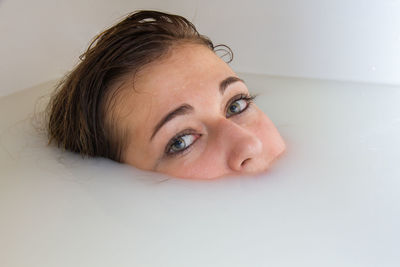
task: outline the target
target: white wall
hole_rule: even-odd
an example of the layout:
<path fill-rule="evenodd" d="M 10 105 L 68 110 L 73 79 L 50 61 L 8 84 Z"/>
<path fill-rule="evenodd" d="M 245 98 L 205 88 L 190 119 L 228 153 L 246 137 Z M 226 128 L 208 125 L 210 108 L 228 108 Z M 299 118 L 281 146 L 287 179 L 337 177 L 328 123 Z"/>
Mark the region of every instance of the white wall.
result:
<path fill-rule="evenodd" d="M 53 78 L 57 78 L 73 67 L 93 36 L 117 21 L 124 15 L 136 9 L 154 9 L 181 14 L 193 21 L 201 33 L 209 36 L 214 42 L 227 44 L 234 50 L 235 56 L 232 66 L 236 71 L 288 76 L 297 76 L 328 79 L 400 84 L 400 0 L 248 0 L 244 1 L 178 0 L 116 0 L 112 1 L 102 0 L 55 0 L 0 0 L 0 95 L 5 95 Z"/>

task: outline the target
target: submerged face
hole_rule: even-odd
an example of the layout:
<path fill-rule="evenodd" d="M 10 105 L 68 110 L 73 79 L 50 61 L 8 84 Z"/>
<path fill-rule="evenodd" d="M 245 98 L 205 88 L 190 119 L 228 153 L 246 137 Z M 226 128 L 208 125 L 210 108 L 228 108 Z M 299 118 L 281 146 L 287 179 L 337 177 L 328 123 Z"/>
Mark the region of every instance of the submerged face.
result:
<path fill-rule="evenodd" d="M 173 48 L 167 56 L 146 66 L 138 72 L 134 82 L 134 91 L 131 83 L 127 79 L 124 85 L 125 89 L 115 111 L 120 123 L 128 129 L 129 140 L 123 161 L 140 169 L 164 173 L 176 177 L 209 179 L 227 175 L 257 173 L 267 170 L 270 165 L 285 149 L 284 141 L 271 121 L 252 101 L 245 83 L 236 75 L 228 65 L 206 46 L 195 44 L 182 44 Z"/>

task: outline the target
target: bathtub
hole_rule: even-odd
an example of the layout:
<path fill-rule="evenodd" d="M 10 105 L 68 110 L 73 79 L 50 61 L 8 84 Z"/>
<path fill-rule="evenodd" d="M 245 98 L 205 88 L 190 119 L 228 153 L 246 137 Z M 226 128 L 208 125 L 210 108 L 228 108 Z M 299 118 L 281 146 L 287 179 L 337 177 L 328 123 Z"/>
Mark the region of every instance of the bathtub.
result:
<path fill-rule="evenodd" d="M 45 134 L 40 128 L 40 113 L 56 81 L 49 82 L 0 98 L 0 266 L 87 266 L 231 266 L 400 266 L 400 86 L 280 77 L 249 74 L 239 74 L 252 92 L 260 94 L 255 102 L 273 121 L 287 143 L 287 151 L 266 173 L 254 176 L 230 177 L 209 181 L 184 180 L 138 170 L 133 167 L 104 159 L 83 159 L 78 155 L 47 145 Z"/>

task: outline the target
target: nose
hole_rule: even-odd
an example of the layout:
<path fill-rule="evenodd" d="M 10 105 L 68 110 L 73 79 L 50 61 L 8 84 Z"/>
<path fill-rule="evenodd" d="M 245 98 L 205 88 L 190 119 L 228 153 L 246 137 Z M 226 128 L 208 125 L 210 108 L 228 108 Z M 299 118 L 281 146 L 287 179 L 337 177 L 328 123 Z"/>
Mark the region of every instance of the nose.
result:
<path fill-rule="evenodd" d="M 262 157 L 263 145 L 261 141 L 252 131 L 237 124 L 228 119 L 225 119 L 219 123 L 221 137 L 223 138 L 222 142 L 226 145 L 227 163 L 230 169 L 236 172 L 250 173 L 259 172 L 265 169 L 265 165 Z"/>

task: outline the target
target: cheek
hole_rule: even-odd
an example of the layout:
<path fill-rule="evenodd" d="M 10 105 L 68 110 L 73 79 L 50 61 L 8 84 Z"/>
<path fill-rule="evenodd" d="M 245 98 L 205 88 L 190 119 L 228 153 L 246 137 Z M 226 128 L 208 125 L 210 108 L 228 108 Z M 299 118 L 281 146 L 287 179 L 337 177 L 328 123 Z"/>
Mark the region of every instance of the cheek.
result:
<path fill-rule="evenodd" d="M 228 174 L 229 170 L 227 168 L 226 159 L 224 154 L 221 149 L 213 145 L 208 144 L 208 147 L 198 147 L 198 153 L 193 153 L 186 158 L 177 159 L 176 161 L 164 164 L 160 167 L 158 171 L 164 173 L 177 177 L 185 178 L 200 179 L 210 179 L 222 176 Z"/>
<path fill-rule="evenodd" d="M 194 161 L 188 162 L 183 161 L 178 164 L 173 164 L 159 171 L 170 175 L 181 178 L 198 179 L 210 179 L 222 176 L 226 174 L 226 170 L 224 162 L 220 162 L 221 157 L 220 152 L 216 151 L 213 156 L 211 152 L 206 155 L 203 155 Z"/>

